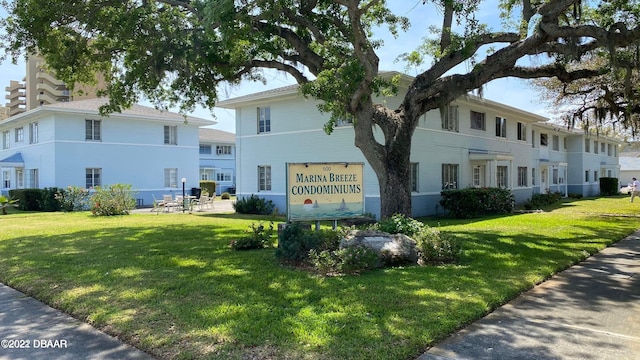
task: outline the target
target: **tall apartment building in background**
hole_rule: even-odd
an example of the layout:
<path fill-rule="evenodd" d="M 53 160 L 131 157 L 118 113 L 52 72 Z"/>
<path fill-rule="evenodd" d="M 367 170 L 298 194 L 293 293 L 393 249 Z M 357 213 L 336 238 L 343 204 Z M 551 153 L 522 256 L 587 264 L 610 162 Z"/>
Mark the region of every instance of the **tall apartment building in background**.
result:
<path fill-rule="evenodd" d="M 63 81 L 57 79 L 51 73 L 47 71 L 45 63 L 43 59 L 36 55 L 32 55 L 27 59 L 26 68 L 26 75 L 22 82 L 12 80 L 9 85 L 5 89 L 7 92 L 6 98 L 7 102 L 4 109 L 0 113 L 0 119 L 15 115 L 38 107 L 42 105 L 96 98 L 96 92 L 98 87 L 104 84 L 100 81 L 98 86 L 78 86 L 75 92 L 72 92 Z"/>

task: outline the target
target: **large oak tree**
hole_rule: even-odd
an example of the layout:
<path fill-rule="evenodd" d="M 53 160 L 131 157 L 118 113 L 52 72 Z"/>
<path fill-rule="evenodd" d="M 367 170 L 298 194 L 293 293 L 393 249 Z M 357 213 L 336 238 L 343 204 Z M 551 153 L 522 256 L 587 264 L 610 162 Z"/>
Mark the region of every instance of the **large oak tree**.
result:
<path fill-rule="evenodd" d="M 441 17 L 440 29 L 434 29 L 434 36 L 415 49 L 408 49 L 402 58 L 411 63 L 418 63 L 427 58 L 434 62 L 415 77 L 398 108 L 392 109 L 374 102 L 376 94 L 394 90 L 394 82 L 380 78 L 378 50 L 381 44 L 375 37 L 375 28 L 384 27 L 394 34 L 409 27 L 407 19 L 392 12 L 383 0 L 73 0 L 17 0 L 3 2 L 10 15 L 4 24 L 3 45 L 11 56 L 39 51 L 58 77 L 70 84 L 90 81 L 96 71 L 105 74 L 110 104 L 104 111 L 114 111 L 132 104 L 143 94 L 161 106 L 180 105 L 185 111 L 197 104 L 213 107 L 217 98 L 216 89 L 221 82 L 237 83 L 242 80 L 263 80 L 261 69 L 274 69 L 288 73 L 301 85 L 304 93 L 323 101 L 321 110 L 332 113 L 332 119 L 348 117 L 353 120 L 355 143 L 376 173 L 380 188 L 382 218 L 396 213 L 411 214 L 411 196 L 409 178 L 411 140 L 420 116 L 431 109 L 442 109 L 454 99 L 495 79 L 509 77 L 528 79 L 554 77 L 563 82 L 605 74 L 611 69 L 608 62 L 597 68 L 575 68 L 575 63 L 597 51 L 605 53 L 637 44 L 640 34 L 636 17 L 626 15 L 638 11 L 638 1 L 606 0 L 587 2 L 607 6 L 606 21 L 593 22 L 584 10 L 587 0 L 495 0 L 501 7 L 506 22 L 514 25 L 497 31 L 478 21 L 476 17 L 483 0 L 423 0 L 419 6 L 433 6 L 433 14 Z M 384 135 L 382 143 L 375 139 L 374 128 L 380 129 Z M 452 71 L 465 62 L 471 65 L 463 71 Z M 528 63 L 520 60 L 539 57 Z"/>

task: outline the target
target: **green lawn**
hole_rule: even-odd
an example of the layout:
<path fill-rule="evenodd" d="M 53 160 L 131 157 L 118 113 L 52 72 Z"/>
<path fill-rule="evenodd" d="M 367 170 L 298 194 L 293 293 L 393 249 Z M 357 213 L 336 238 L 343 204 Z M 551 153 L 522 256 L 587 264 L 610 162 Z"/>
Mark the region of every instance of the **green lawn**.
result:
<path fill-rule="evenodd" d="M 435 342 L 483 315 L 556 272 L 621 239 L 638 228 L 639 203 L 630 204 L 627 196 L 567 202 L 548 212 L 468 220 L 430 219 L 426 222 L 465 238 L 464 254 L 459 264 L 433 267 L 407 267 L 372 271 L 356 276 L 322 278 L 303 271 L 284 267 L 275 262 L 274 249 L 239 252 L 230 250 L 228 243 L 241 235 L 256 218 L 236 215 L 186 214 L 137 214 L 113 218 L 93 217 L 86 213 L 22 213 L 14 211 L 0 219 L 0 281 L 18 289 L 122 339 L 160 358 L 263 359 L 413 359 Z"/>

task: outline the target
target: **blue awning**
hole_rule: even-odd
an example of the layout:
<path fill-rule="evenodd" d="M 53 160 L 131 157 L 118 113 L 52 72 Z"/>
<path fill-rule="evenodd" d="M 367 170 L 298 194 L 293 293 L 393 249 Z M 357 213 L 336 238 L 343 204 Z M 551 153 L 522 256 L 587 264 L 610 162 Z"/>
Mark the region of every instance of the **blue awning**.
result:
<path fill-rule="evenodd" d="M 2 160 L 0 160 L 0 166 L 9 167 L 24 167 L 24 161 L 20 152 L 18 152 Z"/>

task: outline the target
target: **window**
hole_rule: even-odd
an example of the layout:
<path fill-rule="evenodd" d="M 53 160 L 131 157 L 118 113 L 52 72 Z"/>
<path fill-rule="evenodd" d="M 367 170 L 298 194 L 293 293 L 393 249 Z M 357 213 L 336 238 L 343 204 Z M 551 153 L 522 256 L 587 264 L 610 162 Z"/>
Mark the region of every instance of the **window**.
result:
<path fill-rule="evenodd" d="M 481 185 L 481 167 L 479 166 L 474 166 L 472 169 L 472 183 L 474 187 L 480 187 Z"/>
<path fill-rule="evenodd" d="M 22 168 L 16 168 L 16 187 L 20 189 L 24 188 L 24 172 Z"/>
<path fill-rule="evenodd" d="M 27 173 L 26 186 L 28 188 L 39 188 L 39 173 L 38 169 L 29 169 Z"/>
<path fill-rule="evenodd" d="M 599 152 L 598 142 L 596 141 L 594 141 L 594 154 L 598 154 Z"/>
<path fill-rule="evenodd" d="M 10 133 L 8 130 L 3 132 L 3 149 L 9 149 L 10 147 Z"/>
<path fill-rule="evenodd" d="M 455 131 L 455 132 L 459 131 L 458 108 L 458 106 L 449 105 L 442 109 L 441 110 L 441 121 L 442 129 L 450 131 Z"/>
<path fill-rule="evenodd" d="M 29 124 L 29 142 L 30 144 L 34 144 L 38 142 L 38 123 L 36 122 L 34 122 Z"/>
<path fill-rule="evenodd" d="M 496 175 L 497 181 L 497 186 L 503 188 L 507 188 L 508 186 L 508 167 L 506 166 L 497 166 L 497 171 Z"/>
<path fill-rule="evenodd" d="M 418 163 L 411 163 L 410 166 L 411 192 L 417 192 L 418 190 Z"/>
<path fill-rule="evenodd" d="M 522 187 L 526 187 L 528 185 L 527 178 L 528 171 L 527 167 L 519 167 L 517 168 L 518 174 L 518 186 Z"/>
<path fill-rule="evenodd" d="M 540 145 L 543 146 L 548 146 L 548 135 L 545 133 L 541 133 L 540 136 Z"/>
<path fill-rule="evenodd" d="M 554 184 L 558 184 L 558 170 L 559 169 L 555 168 L 552 171 L 552 183 Z"/>
<path fill-rule="evenodd" d="M 518 122 L 517 125 L 517 140 L 524 141 L 526 141 L 526 126 L 524 123 Z"/>
<path fill-rule="evenodd" d="M 266 133 L 270 132 L 270 107 L 258 107 L 257 110 L 257 127 L 258 133 Z"/>
<path fill-rule="evenodd" d="M 10 171 L 8 170 L 3 170 L 2 175 L 3 173 L 3 188 L 7 189 L 11 187 L 10 175 Z"/>
<path fill-rule="evenodd" d="M 99 120 L 85 120 L 85 140 L 100 141 L 101 139 L 101 121 Z"/>
<path fill-rule="evenodd" d="M 608 153 L 607 151 L 608 156 L 612 156 L 612 152 L 614 151 L 612 151 L 613 147 L 612 144 L 608 144 Z"/>
<path fill-rule="evenodd" d="M 164 171 L 164 187 L 167 188 L 177 188 L 178 186 L 178 182 L 177 180 L 178 176 L 177 172 L 178 168 L 165 168 Z"/>
<path fill-rule="evenodd" d="M 600 152 L 604 154 L 606 152 L 606 148 L 607 144 L 603 142 L 601 144 L 601 150 Z"/>
<path fill-rule="evenodd" d="M 568 147 L 567 141 L 567 137 L 563 137 L 563 148 L 566 150 Z"/>
<path fill-rule="evenodd" d="M 258 191 L 271 191 L 271 167 L 269 166 L 258 166 Z"/>
<path fill-rule="evenodd" d="M 222 171 L 216 173 L 216 181 L 221 182 L 231 182 L 232 180 L 232 173 L 229 171 Z"/>
<path fill-rule="evenodd" d="M 23 142 L 24 136 L 24 131 L 23 127 L 20 127 L 15 129 L 15 141 L 16 143 L 21 142 Z"/>
<path fill-rule="evenodd" d="M 212 146 L 210 145 L 199 144 L 199 154 L 204 155 L 211 155 L 212 153 Z M 204 180 L 203 178 L 202 180 Z"/>
<path fill-rule="evenodd" d="M 535 148 L 536 141 L 535 140 L 535 131 L 533 130 L 532 129 L 531 134 L 532 148 Z"/>
<path fill-rule="evenodd" d="M 532 168 L 531 175 L 531 183 L 534 187 L 536 184 L 536 169 L 534 168 Z"/>
<path fill-rule="evenodd" d="M 211 180 L 213 179 L 214 169 L 210 168 L 201 168 L 200 171 L 200 180 L 205 180 L 203 181 Z"/>
<path fill-rule="evenodd" d="M 96 187 L 101 186 L 101 169 L 99 168 L 87 168 L 86 171 L 86 188 L 88 189 Z"/>
<path fill-rule="evenodd" d="M 596 170 L 594 170 L 593 182 L 598 182 L 599 178 L 598 175 L 598 171 Z"/>
<path fill-rule="evenodd" d="M 585 139 L 585 152 L 590 152 L 590 143 L 591 143 L 590 139 Z"/>
<path fill-rule="evenodd" d="M 219 155 L 231 155 L 232 149 L 233 148 L 229 145 L 220 145 L 216 146 L 216 154 Z"/>
<path fill-rule="evenodd" d="M 557 135 L 553 135 L 552 138 L 552 149 L 556 151 L 559 151 L 559 136 Z"/>
<path fill-rule="evenodd" d="M 496 131 L 496 136 L 505 138 L 507 137 L 506 130 L 506 118 L 496 117 L 496 127 L 495 125 Z"/>
<path fill-rule="evenodd" d="M 164 144 L 173 145 L 177 145 L 177 126 L 164 126 Z"/>
<path fill-rule="evenodd" d="M 471 129 L 484 130 L 486 129 L 485 113 L 482 113 L 471 110 L 470 114 L 471 128 Z"/>
<path fill-rule="evenodd" d="M 442 164 L 442 189 L 458 189 L 458 164 Z"/>
<path fill-rule="evenodd" d="M 587 182 L 587 184 L 590 180 L 590 172 L 589 170 L 585 170 L 585 182 Z"/>

